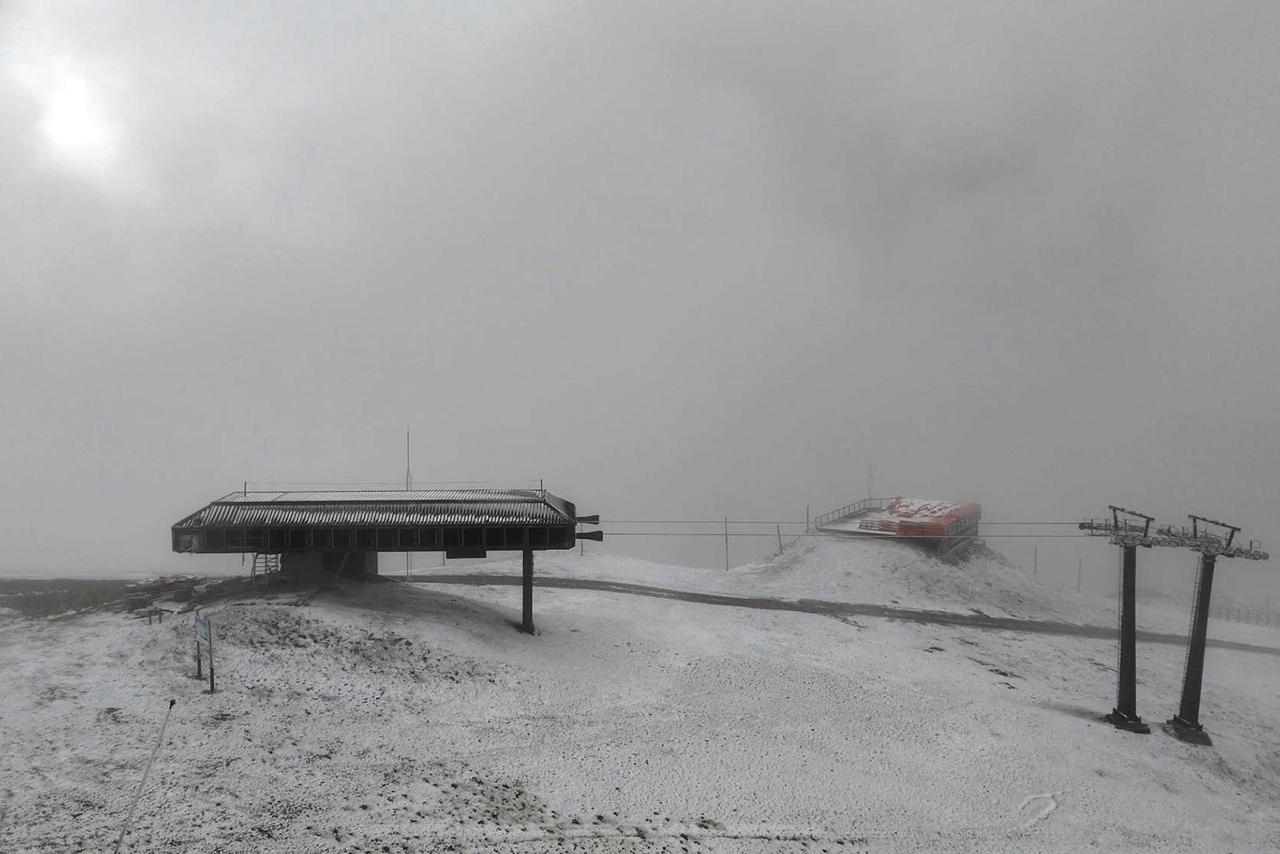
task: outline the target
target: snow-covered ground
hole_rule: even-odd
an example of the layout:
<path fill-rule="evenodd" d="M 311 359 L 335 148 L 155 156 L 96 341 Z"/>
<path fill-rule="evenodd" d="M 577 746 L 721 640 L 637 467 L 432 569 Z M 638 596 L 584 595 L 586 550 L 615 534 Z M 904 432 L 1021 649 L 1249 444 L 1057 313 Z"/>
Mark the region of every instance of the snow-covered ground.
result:
<path fill-rule="evenodd" d="M 110 850 L 171 696 L 178 699 L 125 851 L 604 851 L 1077 850 L 1274 851 L 1280 832 L 1280 656 L 1210 647 L 1202 716 L 1215 744 L 1194 748 L 1156 729 L 1149 737 L 1120 733 L 1096 719 L 1113 705 L 1115 649 L 1109 641 L 737 608 L 587 590 L 539 589 L 536 596 L 537 637 L 517 633 L 519 593 L 512 587 L 387 583 L 349 586 L 296 606 L 294 596 L 263 597 L 216 606 L 218 694 L 207 695 L 193 678 L 190 617 L 150 626 L 108 612 L 50 621 L 0 617 L 0 851 Z M 904 544 L 821 538 L 790 547 L 780 558 L 725 573 L 575 552 L 538 554 L 538 572 L 752 596 L 829 599 L 1112 625 L 1115 603 L 1050 588 L 993 555 L 949 567 Z M 1139 646 L 1139 710 L 1156 724 L 1176 708 L 1184 650 L 1172 644 Z M 1280 630 L 1215 623 L 1214 634 L 1280 648 Z M 1149 608 L 1143 621 L 1161 631 L 1185 628 L 1185 615 Z M 513 572 L 514 562 L 491 561 L 472 570 Z"/>

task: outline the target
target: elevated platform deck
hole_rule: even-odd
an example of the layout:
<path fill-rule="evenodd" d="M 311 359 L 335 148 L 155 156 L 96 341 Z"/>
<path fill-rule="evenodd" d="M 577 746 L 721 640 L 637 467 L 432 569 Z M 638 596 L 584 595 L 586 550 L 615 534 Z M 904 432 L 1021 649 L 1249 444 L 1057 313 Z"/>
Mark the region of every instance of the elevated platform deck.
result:
<path fill-rule="evenodd" d="M 913 541 L 925 546 L 943 557 L 960 556 L 976 542 L 981 509 L 976 503 L 914 499 L 897 497 L 863 499 L 817 517 L 814 527 L 821 532 L 854 536 L 868 536 Z"/>

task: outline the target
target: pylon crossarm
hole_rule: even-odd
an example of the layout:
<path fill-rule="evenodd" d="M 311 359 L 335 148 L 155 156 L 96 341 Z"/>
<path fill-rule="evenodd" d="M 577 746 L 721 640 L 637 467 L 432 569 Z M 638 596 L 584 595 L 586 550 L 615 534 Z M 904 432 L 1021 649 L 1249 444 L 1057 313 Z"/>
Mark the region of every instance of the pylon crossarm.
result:
<path fill-rule="evenodd" d="M 1150 533 L 1144 532 L 1143 527 L 1131 524 L 1122 519 L 1117 522 L 1112 520 L 1087 519 L 1078 524 L 1079 529 L 1089 536 L 1107 537 L 1113 545 L 1126 546 L 1184 548 L 1203 554 L 1250 560 L 1269 560 L 1269 554 L 1251 540 L 1247 546 L 1234 543 L 1231 537 L 1226 537 L 1198 528 L 1192 529 L 1170 525 L 1160 526 Z"/>
<path fill-rule="evenodd" d="M 1159 533 L 1152 533 L 1143 526 L 1137 526 L 1121 520 L 1117 522 L 1109 520 L 1088 519 L 1079 523 L 1079 529 L 1091 536 L 1106 537 L 1113 544 L 1118 546 L 1167 547 L 1176 547 L 1182 545 L 1171 541 Z"/>
<path fill-rule="evenodd" d="M 1269 559 L 1269 554 L 1258 547 L 1253 540 L 1247 546 L 1233 543 L 1233 535 L 1223 536 L 1203 529 L 1194 525 L 1190 530 L 1186 526 L 1178 528 L 1170 525 L 1157 529 L 1157 534 L 1168 540 L 1173 545 L 1203 554 L 1218 556 L 1226 558 L 1237 558 L 1260 561 Z M 1236 532 L 1240 529 L 1220 523 L 1212 522 Z M 1208 521 L 1198 517 L 1194 517 L 1197 521 Z"/>

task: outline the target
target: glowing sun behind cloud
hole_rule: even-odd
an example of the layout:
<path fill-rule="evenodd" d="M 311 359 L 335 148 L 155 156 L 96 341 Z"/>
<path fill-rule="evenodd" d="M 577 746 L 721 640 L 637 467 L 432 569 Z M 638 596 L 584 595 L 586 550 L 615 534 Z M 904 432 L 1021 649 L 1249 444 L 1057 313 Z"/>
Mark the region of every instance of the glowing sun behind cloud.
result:
<path fill-rule="evenodd" d="M 116 152 L 119 136 L 83 78 L 70 72 L 64 71 L 58 74 L 44 97 L 39 127 L 51 155 L 73 170 L 85 169 L 100 173 L 108 167 Z"/>
<path fill-rule="evenodd" d="M 55 59 L 30 56 L 9 66 L 10 75 L 30 109 L 33 154 L 48 167 L 93 184 L 116 195 L 137 183 L 126 160 L 124 127 L 112 108 L 119 105 L 123 90 L 119 76 L 108 73 L 87 74 L 80 64 L 65 57 Z"/>

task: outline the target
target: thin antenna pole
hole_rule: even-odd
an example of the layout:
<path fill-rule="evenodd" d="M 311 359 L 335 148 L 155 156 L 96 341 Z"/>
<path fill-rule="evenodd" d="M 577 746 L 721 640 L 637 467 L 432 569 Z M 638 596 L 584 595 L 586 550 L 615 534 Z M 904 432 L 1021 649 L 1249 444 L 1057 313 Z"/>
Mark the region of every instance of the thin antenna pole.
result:
<path fill-rule="evenodd" d="M 410 491 L 412 487 L 411 462 L 410 451 L 410 429 L 406 426 L 406 443 L 405 443 L 406 455 L 405 491 Z M 405 552 L 405 571 L 406 581 L 411 580 L 411 552 Z"/>

